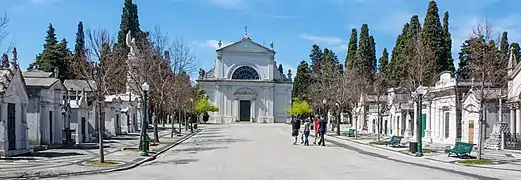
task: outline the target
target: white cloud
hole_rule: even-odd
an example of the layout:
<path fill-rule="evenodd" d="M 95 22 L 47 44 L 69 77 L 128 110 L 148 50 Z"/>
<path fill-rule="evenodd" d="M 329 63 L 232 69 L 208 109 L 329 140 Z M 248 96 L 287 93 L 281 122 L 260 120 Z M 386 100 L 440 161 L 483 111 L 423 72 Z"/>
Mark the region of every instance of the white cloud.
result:
<path fill-rule="evenodd" d="M 311 41 L 316 44 L 333 50 L 333 51 L 338 52 L 335 54 L 339 55 L 338 51 L 339 52 L 342 52 L 346 50 L 347 48 L 347 42 L 344 40 L 340 38 L 331 36 L 317 36 L 306 34 L 300 34 L 300 37 L 303 39 Z"/>
<path fill-rule="evenodd" d="M 219 40 L 204 40 L 206 41 L 198 42 L 192 42 L 194 43 L 198 46 L 200 47 L 207 48 L 212 48 L 217 49 L 219 47 L 218 44 Z M 225 41 L 220 41 L 222 42 L 222 46 L 227 46 L 225 45 L 231 44 L 231 42 Z"/>

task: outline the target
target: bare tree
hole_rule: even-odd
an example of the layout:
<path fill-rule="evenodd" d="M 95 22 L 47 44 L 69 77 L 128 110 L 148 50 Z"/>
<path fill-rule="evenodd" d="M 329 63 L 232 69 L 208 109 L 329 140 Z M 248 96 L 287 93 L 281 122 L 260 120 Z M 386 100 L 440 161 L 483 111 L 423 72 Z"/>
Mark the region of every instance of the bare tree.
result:
<path fill-rule="evenodd" d="M 131 90 L 137 94 L 140 94 L 141 83 L 147 82 L 151 86 L 150 95 L 150 103 L 151 111 L 150 115 L 154 114 L 154 140 L 159 141 L 157 128 L 159 119 L 165 122 L 167 117 L 166 112 L 167 106 L 179 107 L 176 109 L 180 111 L 180 106 L 176 106 L 179 101 L 167 101 L 167 97 L 176 96 L 172 93 L 177 93 L 183 95 L 186 89 L 177 91 L 177 90 L 172 91 L 169 86 L 178 85 L 179 75 L 188 74 L 194 72 L 197 68 L 195 58 L 190 49 L 183 41 L 179 40 L 170 41 L 167 34 L 162 32 L 160 27 L 156 26 L 153 31 L 149 35 L 149 41 L 142 42 L 138 57 L 129 62 L 131 82 L 129 82 Z M 173 104 L 166 104 L 168 103 L 175 103 Z"/>
<path fill-rule="evenodd" d="M 7 29 L 9 21 L 9 19 L 7 15 L 7 13 L 3 14 L 5 15 L 0 16 L 0 47 L 2 47 L 7 39 L 10 33 L 9 33 Z M 11 50 L 14 46 L 14 42 L 10 42 L 7 46 L 7 48 L 5 52 L 4 53 L 11 51 Z"/>
<path fill-rule="evenodd" d="M 391 106 L 387 106 L 388 102 L 383 101 L 387 94 L 390 87 L 390 85 L 387 74 L 387 70 L 385 69 L 381 69 L 377 72 L 376 72 L 371 83 L 371 88 L 369 88 L 369 92 L 376 97 L 373 99 L 376 101 L 377 109 L 378 121 L 376 127 L 377 125 L 377 141 L 380 141 L 380 135 L 382 130 L 383 122 L 383 117 L 384 113 L 388 111 L 390 107 Z"/>
<path fill-rule="evenodd" d="M 484 138 L 484 125 L 486 121 L 486 117 L 484 115 L 487 103 L 490 99 L 498 96 L 498 92 L 493 90 L 498 87 L 504 88 L 506 85 L 507 72 L 506 71 L 507 67 L 506 55 L 504 55 L 498 50 L 496 42 L 497 38 L 495 38 L 492 30 L 492 26 L 486 21 L 478 22 L 470 37 L 469 49 L 472 59 L 469 65 L 470 76 L 479 83 L 479 91 L 480 95 L 475 99 L 479 102 L 480 106 L 478 110 L 474 112 L 479 114 L 478 127 L 479 130 L 478 135 L 478 151 L 477 159 L 481 160 Z M 472 111 L 471 109 L 465 109 L 467 111 Z M 499 93 L 501 99 L 501 93 Z"/>
<path fill-rule="evenodd" d="M 88 61 L 80 61 L 76 65 L 74 73 L 78 75 L 80 80 L 84 81 L 91 91 L 96 107 L 98 124 L 99 154 L 100 158 L 99 161 L 104 163 L 104 148 L 103 141 L 105 129 L 105 96 L 109 94 L 113 79 L 110 78 L 116 73 L 124 69 L 120 66 L 109 62 L 114 61 L 117 57 L 112 54 L 111 50 L 114 43 L 114 39 L 105 28 L 96 30 L 90 29 L 87 32 L 87 43 L 89 48 L 88 55 Z"/>

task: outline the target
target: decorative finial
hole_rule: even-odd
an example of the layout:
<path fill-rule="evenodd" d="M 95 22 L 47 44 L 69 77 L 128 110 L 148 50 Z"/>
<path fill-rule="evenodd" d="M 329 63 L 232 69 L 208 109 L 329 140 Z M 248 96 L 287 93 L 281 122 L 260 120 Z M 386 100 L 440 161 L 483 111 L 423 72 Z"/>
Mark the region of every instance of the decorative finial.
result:
<path fill-rule="evenodd" d="M 248 35 L 248 29 L 247 25 L 244 26 L 245 32 L 245 36 L 247 39 Z"/>
<path fill-rule="evenodd" d="M 220 39 L 218 42 L 218 47 L 220 48 L 222 45 L 222 41 Z"/>
<path fill-rule="evenodd" d="M 269 44 L 272 50 L 274 49 L 274 42 L 272 41 L 270 41 L 270 44 Z"/>

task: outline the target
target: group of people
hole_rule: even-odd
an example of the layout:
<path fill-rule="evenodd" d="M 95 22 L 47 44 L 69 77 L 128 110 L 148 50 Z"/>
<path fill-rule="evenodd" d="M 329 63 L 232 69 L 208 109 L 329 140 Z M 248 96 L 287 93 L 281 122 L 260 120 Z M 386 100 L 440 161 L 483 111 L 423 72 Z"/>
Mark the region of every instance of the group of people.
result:
<path fill-rule="evenodd" d="M 305 120 L 304 125 L 303 132 L 301 136 L 301 144 L 304 144 L 305 146 L 309 146 L 309 141 L 308 139 L 311 132 L 311 129 L 313 129 L 315 133 L 315 138 L 313 144 L 317 144 L 317 139 L 319 139 L 318 145 L 325 146 L 325 143 L 324 136 L 327 130 L 327 121 L 322 117 L 315 118 L 313 117 Z M 298 118 L 293 118 L 291 122 L 292 130 L 292 136 L 294 137 L 294 141 L 293 145 L 297 145 L 298 139 L 299 134 L 301 126 L 301 120 L 297 119 Z"/>

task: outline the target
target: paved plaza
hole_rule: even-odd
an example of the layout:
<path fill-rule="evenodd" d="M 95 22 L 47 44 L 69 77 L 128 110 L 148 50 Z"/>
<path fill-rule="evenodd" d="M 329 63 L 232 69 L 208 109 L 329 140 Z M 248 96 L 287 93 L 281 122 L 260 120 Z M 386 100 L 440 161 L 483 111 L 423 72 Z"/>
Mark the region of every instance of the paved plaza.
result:
<path fill-rule="evenodd" d="M 290 135 L 290 126 L 286 124 L 232 124 L 230 125 L 203 125 L 204 130 L 190 139 L 159 156 L 155 161 L 149 162 L 131 170 L 111 173 L 86 176 L 66 177 L 62 179 L 88 180 L 93 179 L 127 180 L 132 179 L 177 179 L 210 180 L 287 180 L 296 179 L 300 180 L 313 179 L 341 180 L 348 179 L 427 179 L 517 179 L 521 172 L 496 170 L 470 167 L 434 161 L 424 158 L 418 158 L 337 138 L 329 137 L 326 147 L 312 145 L 308 147 L 300 145 L 292 145 L 292 139 Z"/>

